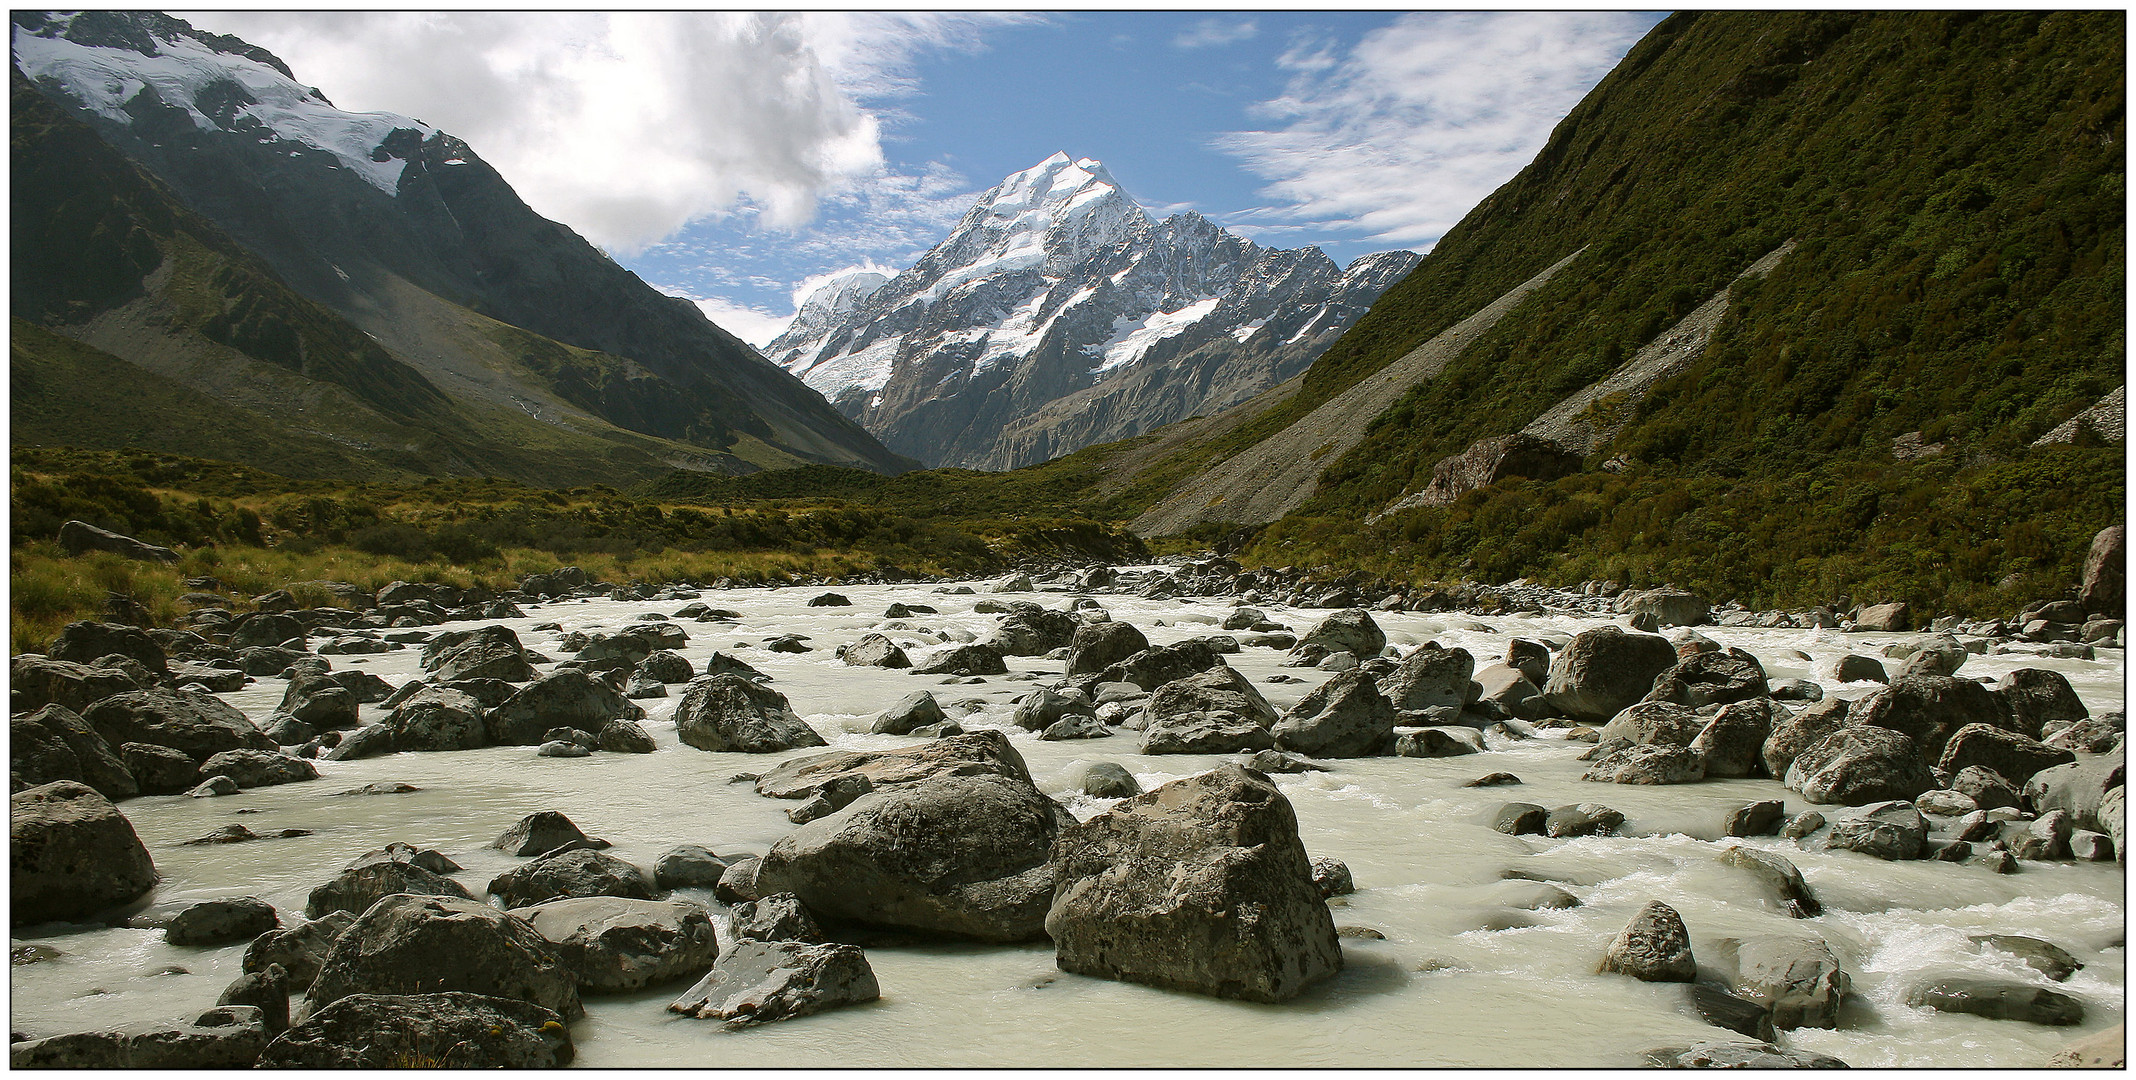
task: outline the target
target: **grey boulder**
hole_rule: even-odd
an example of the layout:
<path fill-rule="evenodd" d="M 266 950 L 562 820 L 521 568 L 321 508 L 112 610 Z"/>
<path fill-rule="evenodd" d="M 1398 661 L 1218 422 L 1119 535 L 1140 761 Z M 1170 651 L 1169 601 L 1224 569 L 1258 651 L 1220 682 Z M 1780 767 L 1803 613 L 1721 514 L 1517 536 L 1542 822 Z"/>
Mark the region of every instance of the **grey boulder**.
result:
<path fill-rule="evenodd" d="M 712 752 L 769 753 L 826 744 L 824 739 L 794 712 L 784 695 L 736 674 L 701 676 L 690 683 L 674 713 L 678 737 L 686 745 Z"/>
<path fill-rule="evenodd" d="M 745 941 L 728 950 L 700 982 L 667 1007 L 670 1011 L 698 1018 L 724 1020 L 728 1027 L 741 1027 L 800 1017 L 833 1008 L 876 1000 L 880 995 L 878 984 L 861 948 L 840 943 L 812 944 L 796 941 Z"/>
<path fill-rule="evenodd" d="M 87 917 L 103 909 L 130 902 L 149 891 L 159 879 L 153 861 L 128 820 L 107 799 L 83 783 L 62 780 L 17 792 L 11 796 L 10 828 L 10 924 L 15 926 Z"/>
<path fill-rule="evenodd" d="M 307 995 L 307 1011 L 314 1014 L 335 1001 L 354 994 L 400 994 L 457 991 L 531 1002 L 570 1020 L 583 1013 L 575 978 L 554 947 L 525 921 L 474 900 L 442 896 L 392 895 L 380 899 L 354 921 L 331 946 Z"/>
<path fill-rule="evenodd" d="M 458 1069 L 489 1068 L 546 1069 L 569 1065 L 576 1053 L 563 1014 L 527 1001 L 469 992 L 451 991 L 420 994 L 350 994 L 317 1010 L 269 1044 L 259 1058 L 259 1067 L 281 1069 L 399 1069 L 415 1067 Z"/>
<path fill-rule="evenodd" d="M 510 911 L 547 940 L 576 978 L 581 994 L 626 993 L 699 973 L 711 965 L 719 950 L 712 917 L 703 907 L 685 900 L 655 900 L 609 896 L 577 896 L 549 900 Z"/>

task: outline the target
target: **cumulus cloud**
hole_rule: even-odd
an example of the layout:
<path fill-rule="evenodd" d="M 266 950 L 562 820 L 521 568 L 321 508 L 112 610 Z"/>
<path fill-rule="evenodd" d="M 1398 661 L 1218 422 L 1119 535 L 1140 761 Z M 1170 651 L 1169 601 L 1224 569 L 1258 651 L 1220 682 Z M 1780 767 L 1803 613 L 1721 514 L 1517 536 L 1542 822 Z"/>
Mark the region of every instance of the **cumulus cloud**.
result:
<path fill-rule="evenodd" d="M 719 298 L 687 297 L 713 322 L 760 351 L 785 330 L 795 316 L 791 313 L 781 316 L 756 307 L 735 303 Z"/>
<path fill-rule="evenodd" d="M 901 119 L 894 102 L 915 92 L 914 60 L 933 50 L 975 50 L 987 29 L 1030 16 L 951 13 L 547 12 L 187 12 L 197 27 L 236 35 L 274 51 L 344 109 L 401 112 L 458 135 L 509 179 L 528 205 L 613 250 L 638 251 L 697 219 L 751 213 L 766 227 L 791 230 L 812 221 L 824 201 L 924 195 L 930 178 L 894 176 L 882 152 L 883 132 Z"/>
<path fill-rule="evenodd" d="M 1200 20 L 1189 29 L 1175 36 L 1172 43 L 1176 48 L 1187 49 L 1228 46 L 1257 36 L 1258 28 L 1256 20 L 1234 21 L 1224 20 L 1212 17 Z"/>
<path fill-rule="evenodd" d="M 1652 16 L 1598 12 L 1412 13 L 1368 34 L 1350 49 L 1308 35 L 1292 41 L 1278 63 L 1292 74 L 1284 94 L 1255 108 L 1267 129 L 1221 134 L 1214 143 L 1270 183 L 1261 191 L 1273 204 L 1226 218 L 1242 232 L 1272 239 L 1302 230 L 1360 233 L 1375 242 L 1421 249 L 1436 241 L 1469 210 L 1528 163 L 1545 143 L 1551 130 L 1652 25 Z"/>

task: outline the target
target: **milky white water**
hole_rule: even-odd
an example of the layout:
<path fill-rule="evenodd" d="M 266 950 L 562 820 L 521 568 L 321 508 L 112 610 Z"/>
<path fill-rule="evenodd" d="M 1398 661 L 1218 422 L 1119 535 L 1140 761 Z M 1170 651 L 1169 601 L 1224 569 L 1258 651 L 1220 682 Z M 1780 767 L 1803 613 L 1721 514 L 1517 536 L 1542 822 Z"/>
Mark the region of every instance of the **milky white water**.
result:
<path fill-rule="evenodd" d="M 1854 981 L 1841 1030 L 1782 1033 L 1781 1043 L 1865 1066 L 2032 1067 L 2075 1038 L 2122 1021 L 2124 872 L 2117 864 L 2028 863 L 2008 877 L 1979 867 L 1805 851 L 1775 837 L 1738 842 L 1781 852 L 1799 866 L 1827 914 L 1795 921 L 1766 904 L 1746 872 L 1720 865 L 1719 822 L 1742 801 L 1785 797 L 1791 815 L 1809 806 L 1771 780 L 1651 787 L 1580 782 L 1579 749 L 1558 740 L 1500 741 L 1484 756 L 1333 760 L 1328 772 L 1274 778 L 1295 807 L 1308 852 L 1346 861 L 1359 891 L 1333 902 L 1337 925 L 1378 929 L 1386 940 L 1344 939 L 1344 972 L 1284 1006 L 1224 1001 L 1058 972 L 1049 944 L 869 947 L 883 1000 L 739 1032 L 663 1010 L 688 981 L 622 997 L 589 997 L 575 1032 L 579 1066 L 1543 1066 L 1633 1066 L 1649 1047 L 1742 1037 L 1696 1020 L 1683 987 L 1594 974 L 1603 946 L 1647 900 L 1662 899 L 1681 912 L 1701 957 L 1722 937 L 1768 932 L 1821 934 Z M 759 854 L 791 828 L 785 803 L 728 780 L 792 755 L 713 754 L 680 745 L 669 717 L 683 687 L 664 700 L 643 701 L 658 753 L 550 760 L 523 746 L 318 763 L 320 780 L 215 798 L 147 797 L 121 804 L 161 871 L 156 906 L 254 893 L 296 919 L 309 892 L 355 856 L 394 840 L 439 848 L 467 868 L 455 877 L 476 894 L 514 859 L 484 846 L 525 813 L 556 808 L 643 869 L 677 843 L 700 843 L 723 855 Z M 1086 819 L 1110 803 L 1070 793 L 1063 772 L 1079 757 L 1118 760 L 1147 788 L 1215 766 L 1219 756 L 1139 756 L 1137 735 L 1048 743 L 1009 724 L 1012 698 L 1060 676 L 1062 662 L 1009 657 L 1010 675 L 972 684 L 838 663 L 832 650 L 876 626 L 893 600 L 940 608 L 906 624 L 986 637 L 999 618 L 971 610 L 985 596 L 942 595 L 925 586 L 854 586 L 851 608 L 807 608 L 821 587 L 705 592 L 703 602 L 743 613 L 739 624 L 682 623 L 697 668 L 717 648 L 760 668 L 834 748 L 893 748 L 917 739 L 849 733 L 906 693 L 929 688 L 964 727 L 1005 726 L 1041 786 Z M 155 930 L 99 929 L 37 936 L 59 959 L 12 968 L 12 1029 L 33 1036 L 198 1014 L 239 974 L 244 947 L 176 948 Z M 1927 973 L 1968 973 L 2051 987 L 2084 1001 L 2084 1024 L 2058 1028 L 1908 1008 L 1902 998 Z M 1373 614 L 1395 644 L 1461 645 L 1487 664 L 1502 656 L 1507 636 L 1572 635 L 1596 620 Z M 1833 658 L 1911 636 L 1703 627 L 1701 633 L 1756 654 L 1772 678 L 1811 677 Z M 1499 835 L 1478 818 L 1508 799 L 1552 806 L 1589 800 L 1619 808 L 1640 836 L 1565 840 Z M 609 631 L 683 602 L 555 601 L 506 622 L 529 648 L 566 659 L 547 623 Z M 2029 665 L 2063 672 L 2094 713 L 2123 708 L 2122 653 L 2101 649 L 2098 661 L 1971 655 L 1960 674 L 1991 677 Z M 1098 595 L 1095 599 L 1158 645 L 1211 632 L 1232 604 Z M 2069 950 L 2086 968 L 2057 986 L 2005 954 L 1974 952 L 1968 934 L 2041 936 Z M 1283 652 L 1254 647 L 1228 657 L 1282 710 L 1328 675 L 1278 666 Z M 1528 883 L 1500 879 L 1512 867 L 1561 883 L 1581 905 L 1537 913 L 1507 907 Z M 421 675 L 417 648 L 373 657 L 332 657 L 398 684 Z M 312 836 L 200 847 L 177 845 L 234 822 L 261 834 L 302 827 Z M 259 722 L 268 718 L 286 685 L 270 677 L 224 697 Z M 783 632 L 810 635 L 814 653 L 777 655 L 760 644 Z M 417 794 L 327 797 L 380 780 L 410 782 Z M 1260 604 L 1271 618 L 1302 631 L 1326 613 Z M 1516 773 L 1522 786 L 1467 790 L 1460 784 L 1494 770 Z M 936 639 L 892 631 L 920 663 Z M 1826 685 L 1827 692 L 1858 698 L 1875 684 Z M 1062 606 L 1069 594 L 1007 596 Z M 1279 670 L 1305 681 L 1267 684 Z"/>

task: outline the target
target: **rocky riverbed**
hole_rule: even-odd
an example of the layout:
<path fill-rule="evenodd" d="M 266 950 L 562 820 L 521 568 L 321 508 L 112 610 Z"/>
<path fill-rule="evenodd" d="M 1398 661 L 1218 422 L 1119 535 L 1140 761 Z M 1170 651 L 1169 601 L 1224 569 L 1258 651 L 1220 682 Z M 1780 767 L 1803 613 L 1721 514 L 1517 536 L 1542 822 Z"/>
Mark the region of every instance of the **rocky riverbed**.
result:
<path fill-rule="evenodd" d="M 17 1063 L 211 1064 L 217 1054 L 283 1064 L 421 1064 L 453 1045 L 461 1063 L 796 1066 L 1631 1066 L 1669 1049 L 1685 1061 L 1838 1059 L 1857 1066 L 2031 1066 L 2123 1019 L 2125 887 L 2119 855 L 2122 667 L 2118 625 L 2065 617 L 1852 634 L 1890 612 L 1716 613 L 1695 598 L 1626 599 L 1525 589 L 1389 603 L 1369 585 L 1209 589 L 1206 564 L 942 585 L 651 589 L 627 599 L 566 578 L 475 603 L 407 586 L 369 618 L 296 612 L 196 622 L 202 637 L 72 628 L 49 658 L 16 658 L 13 1007 Z M 102 874 L 106 910 L 24 861 L 107 814 L 125 816 L 160 880 Z M 300 1026 L 270 1045 L 262 1025 L 279 997 Z M 434 959 L 447 951 L 491 958 L 460 972 Z M 53 1040 L 125 1023 L 130 1035 Z"/>

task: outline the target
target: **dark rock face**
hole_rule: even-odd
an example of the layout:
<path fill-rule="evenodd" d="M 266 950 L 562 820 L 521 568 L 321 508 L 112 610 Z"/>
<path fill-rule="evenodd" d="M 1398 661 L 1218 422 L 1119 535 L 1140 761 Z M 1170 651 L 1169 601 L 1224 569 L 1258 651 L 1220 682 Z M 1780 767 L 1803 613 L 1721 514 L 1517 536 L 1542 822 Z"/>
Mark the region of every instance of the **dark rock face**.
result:
<path fill-rule="evenodd" d="M 1395 708 L 1380 692 L 1374 676 L 1360 668 L 1342 672 L 1311 692 L 1279 720 L 1270 731 L 1278 748 L 1317 757 L 1354 757 L 1385 753 L 1394 738 Z"/>
<path fill-rule="evenodd" d="M 17 656 L 11 663 L 10 691 L 18 697 L 20 708 L 34 708 L 48 703 L 61 705 L 79 714 L 94 703 L 117 694 L 148 688 L 124 670 L 58 660 L 36 655 Z"/>
<path fill-rule="evenodd" d="M 1799 870 L 1790 862 L 1779 855 L 1740 846 L 1730 846 L 1720 858 L 1724 864 L 1744 869 L 1759 881 L 1781 907 L 1796 918 L 1808 918 L 1821 914 L 1821 905 L 1810 891 Z"/>
<path fill-rule="evenodd" d="M 136 1022 L 101 1031 L 72 1033 L 15 1043 L 10 1046 L 10 1067 L 21 1069 L 64 1068 L 180 1070 L 253 1067 L 269 1039 L 260 1010 L 243 1006 L 226 1006 L 208 1010 L 191 1023 L 171 1024 Z"/>
<path fill-rule="evenodd" d="M 1690 982 L 1695 981 L 1697 968 L 1691 949 L 1688 933 L 1680 917 L 1674 909 L 1659 901 L 1650 901 L 1607 946 L 1599 970 L 1603 973 L 1625 974 L 1649 982 Z"/>
<path fill-rule="evenodd" d="M 626 700 L 614 687 L 580 669 L 557 669 L 523 687 L 485 716 L 491 742 L 504 745 L 539 745 L 545 732 L 559 726 L 595 731 L 611 718 L 637 718 L 643 712 Z"/>
<path fill-rule="evenodd" d="M 139 785 L 117 753 L 84 719 L 67 706 L 55 703 L 45 705 L 28 715 L 13 718 L 10 724 L 11 786 L 18 790 L 64 780 L 79 781 L 110 800 L 122 800 L 139 794 Z"/>
<path fill-rule="evenodd" d="M 337 910 L 360 916 L 381 898 L 398 893 L 472 899 L 466 888 L 443 874 L 389 853 L 375 853 L 358 859 L 329 882 L 312 890 L 307 899 L 306 915 L 319 920 Z"/>
<path fill-rule="evenodd" d="M 1784 718 L 1789 714 L 1771 698 L 1759 698 L 1728 704 L 1707 723 L 1689 747 L 1699 755 L 1706 776 L 1710 778 L 1743 778 L 1764 775 L 1762 749 L 1769 738 L 1775 717 Z"/>
<path fill-rule="evenodd" d="M 1785 785 L 1815 804 L 1861 805 L 1882 800 L 1910 800 L 1937 786 L 1935 777 L 1923 760 L 1914 740 L 1891 728 L 1846 725 L 1808 746 L 1791 763 L 1785 775 Z"/>
<path fill-rule="evenodd" d="M 1471 679 L 1475 672 L 1474 658 L 1464 648 L 1444 649 L 1424 647 L 1404 657 L 1394 673 L 1385 679 L 1384 691 L 1393 708 L 1400 711 L 1417 711 L 1437 706 L 1460 708 L 1471 701 Z"/>
<path fill-rule="evenodd" d="M 1715 704 L 1727 704 L 1766 696 L 1768 687 L 1763 666 L 1751 655 L 1739 649 L 1730 649 L 1725 652 L 1694 653 L 1659 675 L 1647 700 L 1672 702 L 1694 708 Z"/>
<path fill-rule="evenodd" d="M 1760 750 L 1760 759 L 1769 777 L 1784 778 L 1796 757 L 1808 746 L 1846 725 L 1851 703 L 1844 698 L 1831 698 L 1816 703 L 1792 715 L 1774 715 L 1771 731 Z"/>
<path fill-rule="evenodd" d="M 2039 1024 L 2061 1026 L 2081 1023 L 2084 1015 L 2082 1003 L 2068 995 L 2042 988 L 1991 980 L 1953 977 L 1936 980 L 1914 988 L 1907 996 L 1907 1004 L 1941 1011 L 1967 1013 L 1993 1019 L 2026 1021 Z"/>
<path fill-rule="evenodd" d="M 575 977 L 581 994 L 625 993 L 692 975 L 710 966 L 719 951 L 711 915 L 699 905 L 683 900 L 659 901 L 608 896 L 581 896 L 555 899 L 512 911 L 551 943 Z"/>
<path fill-rule="evenodd" d="M 492 744 L 482 705 L 470 695 L 440 686 L 423 688 L 400 702 L 384 722 L 399 749 L 413 751 L 451 751 L 481 748 Z"/>
<path fill-rule="evenodd" d="M 268 1045 L 258 1060 L 261 1067 L 284 1069 L 494 1068 L 545 1069 L 570 1064 L 575 1052 L 562 1014 L 527 1001 L 458 991 L 412 995 L 351 994 L 317 1011 Z"/>
<path fill-rule="evenodd" d="M 790 759 L 765 772 L 755 783 L 755 792 L 771 798 L 804 799 L 817 794 L 838 778 L 849 774 L 863 775 L 878 789 L 913 783 L 940 776 L 989 775 L 1010 777 L 1030 783 L 1032 778 L 1027 765 L 1005 735 L 998 730 L 989 729 L 938 739 L 916 746 L 886 751 L 841 751 Z"/>
<path fill-rule="evenodd" d="M 276 751 L 252 750 L 231 750 L 215 754 L 202 763 L 198 775 L 204 779 L 226 775 L 240 788 L 254 788 L 317 779 L 316 769 L 309 761 Z"/>
<path fill-rule="evenodd" d="M 1718 943 L 1716 961 L 1723 969 L 1731 972 L 1737 994 L 1765 1006 L 1771 1011 L 1774 1027 L 1785 1031 L 1803 1027 L 1835 1028 L 1840 1005 L 1851 988 L 1851 981 L 1823 939 L 1786 935 L 1769 935 L 1742 939 L 1726 938 Z"/>
<path fill-rule="evenodd" d="M 798 941 L 743 941 L 720 957 L 710 973 L 667 1008 L 671 1011 L 698 1018 L 724 1020 L 729 1027 L 741 1027 L 803 1016 L 841 1006 L 877 1000 L 880 988 L 861 948 L 840 944 L 810 944 Z"/>
<path fill-rule="evenodd" d="M 1142 633 L 1129 623 L 1121 622 L 1084 623 L 1075 630 L 1069 646 L 1070 652 L 1065 673 L 1069 676 L 1100 673 L 1133 655 L 1149 648 L 1149 643 Z"/>
<path fill-rule="evenodd" d="M 768 753 L 826 744 L 824 739 L 794 713 L 784 695 L 736 674 L 701 676 L 690 683 L 674 713 L 678 737 L 686 745 L 713 752 Z"/>
<path fill-rule="evenodd" d="M 606 848 L 605 842 L 593 842 L 565 815 L 557 811 L 542 811 L 522 818 L 489 845 L 512 855 L 524 857 L 545 854 L 569 844 Z"/>
<path fill-rule="evenodd" d="M 904 697 L 877 718 L 870 729 L 872 733 L 902 735 L 911 734 L 915 728 L 942 722 L 948 719 L 931 692 L 919 691 Z"/>
<path fill-rule="evenodd" d="M 158 879 L 153 862 L 128 820 L 105 798 L 87 785 L 72 781 L 57 781 L 12 794 L 10 808 L 10 925 L 20 926 L 56 920 L 85 918 L 100 910 L 132 901 L 151 889 Z"/>
<path fill-rule="evenodd" d="M 808 822 L 774 844 L 757 869 L 755 883 L 760 897 L 790 891 L 823 917 L 993 941 L 1024 941 L 1041 937 L 1055 877 L 1047 856 L 1068 814 L 1024 778 L 981 773 L 936 776 L 877 789 L 840 810 Z"/>
<path fill-rule="evenodd" d="M 257 974 L 275 966 L 284 969 L 291 990 L 302 990 L 309 987 L 332 944 L 355 920 L 355 914 L 346 910 L 337 910 L 287 928 L 263 933 L 248 946 L 242 962 L 243 971 Z"/>
<path fill-rule="evenodd" d="M 119 624 L 82 621 L 66 624 L 45 652 L 51 660 L 89 665 L 105 656 L 116 654 L 136 661 L 155 675 L 168 675 L 167 658 L 161 646 L 141 627 Z"/>
<path fill-rule="evenodd" d="M 2013 723 L 1995 694 L 1977 682 L 1953 677 L 1915 676 L 1896 679 L 1892 684 L 1857 701 L 1848 712 L 1849 723 L 1887 728 L 1908 734 L 1926 760 L 1939 758 L 1950 735 L 1963 726 L 1978 723 L 2007 728 Z"/>
<path fill-rule="evenodd" d="M 1330 652 L 1348 652 L 1361 659 L 1378 656 L 1386 646 L 1386 638 L 1383 631 L 1364 609 L 1349 608 L 1329 614 L 1299 638 L 1298 646 L 1318 645 Z"/>
<path fill-rule="evenodd" d="M 984 644 L 967 644 L 948 647 L 938 651 L 919 667 L 912 669 L 915 674 L 934 675 L 980 676 L 1006 674 L 1008 670 L 1001 652 L 993 646 Z"/>
<path fill-rule="evenodd" d="M 170 944 L 184 946 L 216 945 L 249 940 L 275 930 L 279 925 L 278 915 L 272 906 L 257 897 L 247 897 L 206 901 L 192 905 L 177 914 L 164 931 Z"/>
<path fill-rule="evenodd" d="M 425 992 L 461 991 L 531 1002 L 569 1019 L 582 1014 L 575 978 L 550 943 L 524 921 L 473 900 L 441 896 L 397 895 L 383 898 L 361 914 L 331 947 L 306 997 L 309 1013 L 352 994 L 400 994 L 419 989 Z"/>
<path fill-rule="evenodd" d="M 185 691 L 145 690 L 115 695 L 91 705 L 83 717 L 109 745 L 122 747 L 127 743 L 144 743 L 179 750 L 197 764 L 222 751 L 244 749 L 274 751 L 278 747 L 238 710 L 210 694 Z"/>
<path fill-rule="evenodd" d="M 1592 722 L 1605 721 L 1646 696 L 1660 675 L 1677 664 L 1675 649 L 1665 638 L 1648 634 L 1628 633 L 1613 625 L 1579 633 L 1553 660 L 1543 693 L 1551 707 L 1574 719 Z"/>
<path fill-rule="evenodd" d="M 1270 730 L 1279 717 L 1246 677 L 1226 665 L 1160 685 L 1145 707 L 1146 724 L 1142 749 L 1144 754 L 1171 753 L 1225 753 L 1271 749 L 1275 745 Z"/>
<path fill-rule="evenodd" d="M 1960 728 L 1951 734 L 1937 765 L 1940 770 L 1954 775 L 1967 767 L 1985 767 L 2018 784 L 2023 783 L 2042 770 L 2075 762 L 2076 756 L 2070 750 L 2051 746 L 2017 732 L 1985 724 L 1971 724 Z"/>
<path fill-rule="evenodd" d="M 599 851 L 579 848 L 547 856 L 509 870 L 493 879 L 486 889 L 508 908 L 525 907 L 558 897 L 622 897 L 647 901 L 653 894 L 652 882 L 635 866 Z"/>
<path fill-rule="evenodd" d="M 1265 776 L 1228 763 L 1209 773 L 1175 782 L 1125 801 L 1090 821 L 1065 829 L 1054 849 L 1060 881 L 1045 921 L 1061 969 L 1083 974 L 1244 1000 L 1281 1002 L 1340 970 L 1342 959 L 1332 920 L 1315 884 L 1290 804 Z"/>
<path fill-rule="evenodd" d="M 801 899 L 790 893 L 780 893 L 735 905 L 728 915 L 729 940 L 822 942 L 826 938 Z"/>
<path fill-rule="evenodd" d="M 2009 672 L 1993 691 L 2009 711 L 2016 730 L 2032 738 L 2041 738 L 2055 724 L 2089 719 L 2089 712 L 2060 673 L 2044 669 L 2024 668 Z"/>
<path fill-rule="evenodd" d="M 881 634 L 869 633 L 846 647 L 841 656 L 843 662 L 852 666 L 865 666 L 892 669 L 904 669 L 912 666 L 909 658 L 903 649 Z"/>

